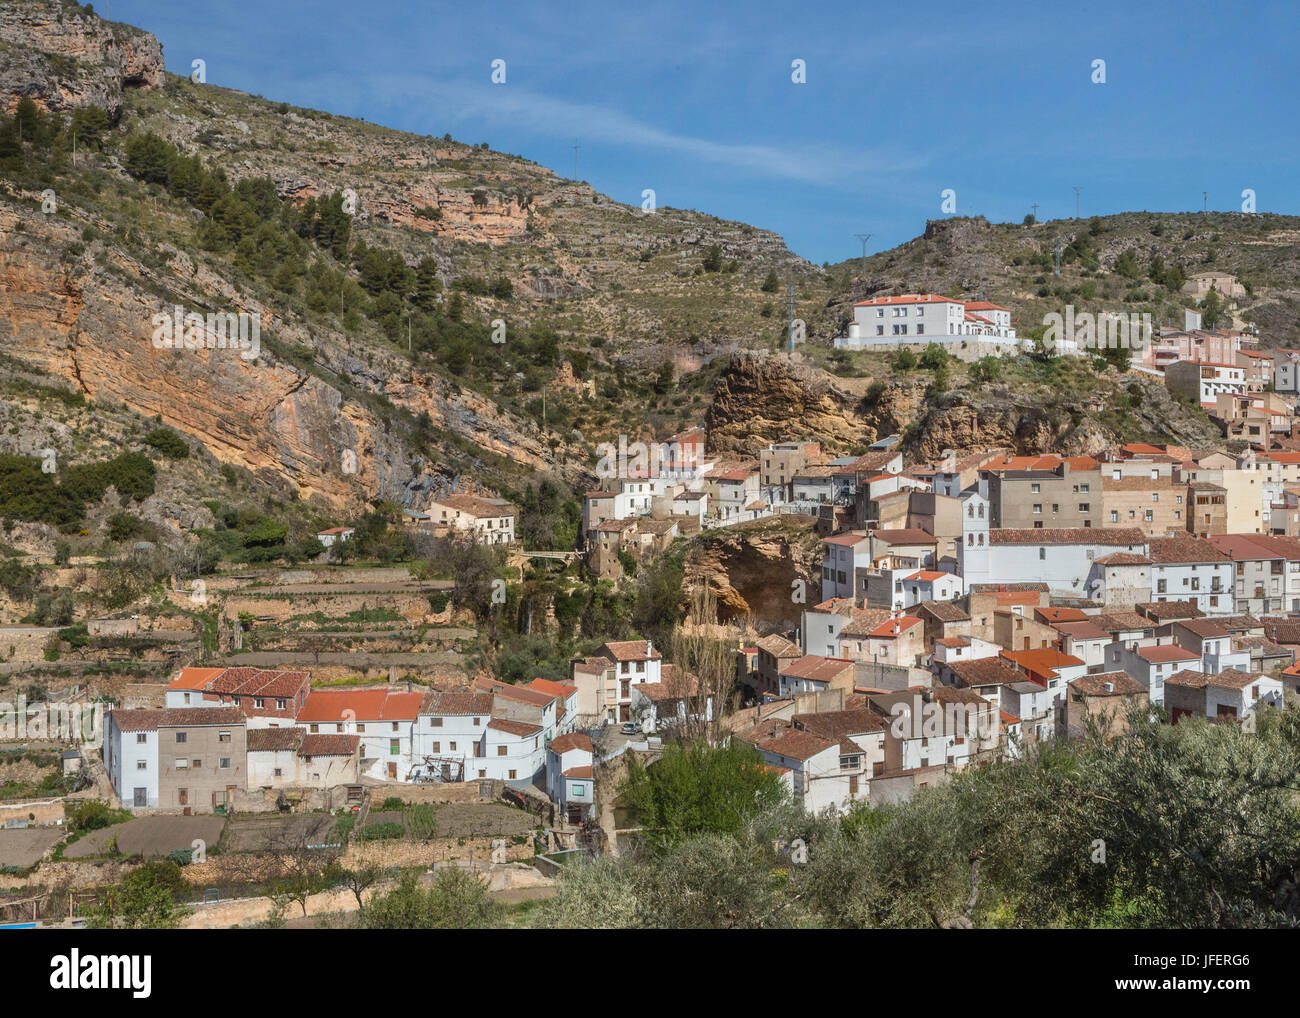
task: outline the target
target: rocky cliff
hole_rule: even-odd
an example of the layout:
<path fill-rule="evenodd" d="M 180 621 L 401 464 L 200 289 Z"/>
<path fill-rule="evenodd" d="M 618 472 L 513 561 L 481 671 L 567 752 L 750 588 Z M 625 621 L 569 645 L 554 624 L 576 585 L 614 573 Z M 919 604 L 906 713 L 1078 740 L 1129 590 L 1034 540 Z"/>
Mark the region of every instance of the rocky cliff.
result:
<path fill-rule="evenodd" d="M 811 519 L 785 516 L 778 520 L 707 532 L 694 542 L 687 563 L 691 577 L 710 584 L 717 601 L 719 622 L 734 622 L 750 625 L 762 631 L 787 630 L 800 626 L 802 609 L 820 601 L 820 544 Z"/>
<path fill-rule="evenodd" d="M 104 21 L 78 4 L 59 0 L 0 3 L 0 100 L 10 112 L 22 98 L 30 98 L 45 110 L 63 110 L 83 106 L 101 107 L 113 122 L 121 116 L 124 90 L 160 88 L 164 79 L 164 63 L 161 45 L 155 37 L 134 27 Z"/>
<path fill-rule="evenodd" d="M 0 201 L 0 339 L 7 353 L 98 401 L 121 404 L 143 416 L 155 418 L 200 441 L 218 460 L 245 467 L 282 492 L 340 508 L 382 498 L 409 505 L 464 470 L 474 470 L 473 455 L 448 447 L 446 460 L 433 463 L 413 453 L 409 441 L 384 413 L 385 405 L 427 418 L 427 428 L 458 437 L 488 454 L 508 458 L 522 468 L 550 469 L 567 451 L 544 443 L 535 423 L 503 413 L 495 404 L 440 377 L 420 374 L 402 357 L 370 351 L 365 358 L 350 349 L 344 336 L 309 331 L 290 311 L 250 303 L 224 279 L 198 266 L 178 250 L 162 266 L 146 266 L 105 240 L 82 244 L 77 222 Z M 166 349 L 153 345 L 153 316 L 177 302 L 188 308 L 238 307 L 260 315 L 263 335 L 313 352 L 307 368 L 286 362 L 266 347 L 256 359 L 244 359 L 238 350 Z"/>
<path fill-rule="evenodd" d="M 1128 441 L 1167 441 L 1197 449 L 1220 444 L 1221 436 L 1202 411 L 1173 399 L 1160 381 L 1145 375 L 1094 374 L 1082 362 L 1061 366 L 1059 378 L 1039 380 L 1019 374 L 1000 382 L 977 384 L 966 380 L 942 395 L 928 395 L 929 372 L 879 379 L 838 379 L 822 370 L 792 364 L 784 355 L 736 354 L 717 383 L 707 421 L 710 449 L 721 454 L 755 455 L 766 443 L 812 436 L 821 437 L 826 451 L 835 454 L 858 448 L 892 434 L 902 434 L 909 458 L 935 460 L 948 448 L 961 453 L 1001 447 L 1022 455 L 1050 451 L 1080 455 Z"/>

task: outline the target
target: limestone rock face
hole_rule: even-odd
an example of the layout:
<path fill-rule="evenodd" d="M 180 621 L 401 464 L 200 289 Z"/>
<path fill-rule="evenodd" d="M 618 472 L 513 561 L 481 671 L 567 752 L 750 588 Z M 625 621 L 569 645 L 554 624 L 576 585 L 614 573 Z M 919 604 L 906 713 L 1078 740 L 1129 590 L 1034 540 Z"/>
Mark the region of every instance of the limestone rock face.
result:
<path fill-rule="evenodd" d="M 824 444 L 847 446 L 876 440 L 875 429 L 855 407 L 859 401 L 853 394 L 836 386 L 831 376 L 796 366 L 781 358 L 749 353 L 734 354 L 728 369 L 720 376 L 707 418 L 709 448 L 720 453 L 752 456 L 769 443 L 811 436 L 820 437 Z"/>
<path fill-rule="evenodd" d="M 237 349 L 162 349 L 153 344 L 153 316 L 169 308 L 157 294 L 165 291 L 190 308 L 220 306 L 260 313 L 263 337 L 276 336 L 311 348 L 326 374 L 378 395 L 416 416 L 427 413 L 430 426 L 460 436 L 481 449 L 539 469 L 548 469 L 571 451 L 545 445 L 534 423 L 513 418 L 490 400 L 435 376 L 421 376 L 400 358 L 362 360 L 348 350 L 344 336 L 308 333 L 299 322 L 248 302 L 226 282 L 178 256 L 161 268 L 146 267 L 113 248 L 95 244 L 78 254 L 78 230 L 65 220 L 5 202 L 0 207 L 0 349 L 10 356 L 63 379 L 92 400 L 119 404 L 197 439 L 220 461 L 245 467 L 280 491 L 333 507 L 358 506 L 376 498 L 411 506 L 461 469 L 427 461 L 412 452 L 375 411 L 316 374 L 278 359 L 264 344 L 258 357 L 246 360 Z"/>
<path fill-rule="evenodd" d="M 903 434 L 908 459 L 938 460 L 947 448 L 962 453 L 1002 448 L 1020 456 L 1050 451 L 1066 455 L 1085 455 L 1122 442 L 1162 439 L 1196 449 L 1219 444 L 1221 437 L 1204 416 L 1173 399 L 1159 380 L 1130 376 L 1090 394 L 1065 392 L 1042 385 L 971 387 L 951 391 L 930 402 L 926 398 L 927 372 L 899 381 L 871 383 L 861 394 L 852 387 L 862 379 L 838 379 L 821 371 L 800 367 L 779 356 L 742 353 L 734 355 L 727 371 L 720 375 L 707 419 L 710 450 L 722 455 L 755 456 L 767 443 L 820 436 L 824 452 L 835 453 L 866 445 L 892 434 Z"/>
<path fill-rule="evenodd" d="M 44 109 L 63 111 L 80 106 L 98 106 L 114 121 L 121 115 L 124 89 L 162 87 L 164 75 L 162 46 L 154 36 L 129 26 L 104 21 L 73 4 L 49 0 L 0 3 L 0 103 L 11 112 L 22 98 L 30 98 Z"/>

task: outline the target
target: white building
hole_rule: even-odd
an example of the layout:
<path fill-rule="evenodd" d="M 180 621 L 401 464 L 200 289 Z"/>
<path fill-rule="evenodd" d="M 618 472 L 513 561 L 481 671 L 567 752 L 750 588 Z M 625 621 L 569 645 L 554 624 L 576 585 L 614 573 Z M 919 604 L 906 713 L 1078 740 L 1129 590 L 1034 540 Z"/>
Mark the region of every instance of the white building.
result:
<path fill-rule="evenodd" d="M 337 690 L 312 690 L 295 722 L 312 734 L 358 735 L 361 756 L 360 765 L 362 774 L 370 778 L 403 782 L 411 780 L 413 765 L 413 735 L 424 692 L 390 692 L 385 688 Z"/>
<path fill-rule="evenodd" d="M 1152 560 L 1151 581 L 1151 599 L 1156 602 L 1192 600 L 1201 611 L 1207 614 L 1229 615 L 1235 612 L 1234 586 L 1235 572 L 1232 557 L 1207 540 L 1188 535 L 1183 537 L 1149 539 L 1148 556 Z"/>
<path fill-rule="evenodd" d="M 334 527 L 317 533 L 317 537 L 322 546 L 328 548 L 337 543 L 342 543 L 353 538 L 356 529 L 349 527 Z"/>
<path fill-rule="evenodd" d="M 1121 551 L 1144 556 L 1147 550 L 1147 539 L 1140 529 L 1132 528 L 1101 528 L 1031 529 L 989 528 L 988 500 L 976 492 L 963 497 L 963 534 L 958 549 L 958 569 L 968 590 L 976 583 L 1045 582 L 1052 593 L 1090 598 L 1105 588 L 1102 568 L 1095 561 Z"/>
<path fill-rule="evenodd" d="M 430 503 L 427 512 L 435 527 L 443 527 L 471 535 L 476 542 L 482 544 L 509 544 L 515 541 L 515 508 L 506 500 L 457 494 L 445 496 Z"/>
<path fill-rule="evenodd" d="M 572 733 L 553 740 L 546 750 L 546 787 L 548 795 L 557 805 L 568 822 L 575 825 L 591 817 L 594 810 L 594 754 L 590 738 L 584 734 Z"/>
<path fill-rule="evenodd" d="M 913 294 L 874 298 L 854 304 L 854 320 L 850 323 L 847 336 L 835 338 L 834 344 L 837 349 L 866 349 L 902 343 L 956 343 L 971 337 L 1014 346 L 1017 341 L 1009 309 L 984 301 L 965 302 L 934 294 Z"/>

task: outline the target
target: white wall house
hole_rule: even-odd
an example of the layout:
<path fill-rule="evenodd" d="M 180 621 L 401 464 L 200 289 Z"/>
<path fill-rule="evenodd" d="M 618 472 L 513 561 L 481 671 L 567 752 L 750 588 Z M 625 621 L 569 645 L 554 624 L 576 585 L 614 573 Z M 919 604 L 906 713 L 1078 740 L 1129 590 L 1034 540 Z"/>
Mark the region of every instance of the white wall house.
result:
<path fill-rule="evenodd" d="M 1121 552 L 1146 555 L 1146 537 L 1137 528 L 1109 528 L 1031 529 L 989 528 L 988 500 L 977 494 L 969 494 L 963 500 L 963 533 L 958 552 L 958 569 L 968 590 L 975 583 L 1045 582 L 1053 593 L 1090 597 L 1104 587 L 1102 568 L 1095 560 Z"/>
<path fill-rule="evenodd" d="M 123 730 L 117 710 L 108 714 L 103 749 L 105 767 L 113 787 L 125 807 L 135 809 L 152 809 L 158 806 L 158 733 L 156 728 L 139 728 L 132 719 Z"/>
<path fill-rule="evenodd" d="M 507 500 L 456 494 L 444 496 L 430 503 L 426 510 L 434 526 L 442 526 L 471 535 L 477 544 L 511 544 L 515 538 L 515 508 Z"/>
<path fill-rule="evenodd" d="M 390 693 L 386 688 L 345 690 L 313 690 L 297 717 L 297 724 L 312 734 L 332 734 L 355 735 L 359 737 L 362 775 L 376 779 L 403 782 L 411 780 L 414 762 L 413 735 L 424 693 Z"/>
<path fill-rule="evenodd" d="M 591 817 L 594 810 L 594 754 L 590 738 L 581 733 L 572 733 L 553 740 L 546 750 L 546 787 L 548 795 L 557 805 L 568 822 L 579 823 Z"/>
<path fill-rule="evenodd" d="M 413 730 L 413 779 L 421 781 L 453 782 L 470 780 L 479 777 L 479 762 L 486 751 L 484 736 L 487 724 L 491 720 L 494 696 L 486 692 L 435 692 L 427 693 L 422 701 Z"/>
<path fill-rule="evenodd" d="M 1210 615 L 1226 615 L 1235 613 L 1234 583 L 1235 573 L 1232 557 L 1208 541 L 1190 535 L 1185 537 L 1153 538 L 1149 541 L 1148 555 L 1152 561 L 1151 576 L 1151 599 L 1156 602 L 1192 600 L 1201 611 Z"/>
<path fill-rule="evenodd" d="M 964 302 L 935 294 L 912 294 L 874 298 L 856 303 L 847 336 L 834 339 L 834 347 L 842 349 L 863 349 L 897 343 L 958 342 L 964 337 L 976 336 L 996 342 L 1017 342 L 1009 309 L 984 301 Z"/>
<path fill-rule="evenodd" d="M 1201 671 L 1200 655 L 1171 644 L 1155 645 L 1140 645 L 1132 650 L 1117 642 L 1107 649 L 1107 670 L 1122 670 L 1148 690 L 1149 703 L 1163 706 L 1166 680 L 1179 671 Z"/>
<path fill-rule="evenodd" d="M 823 560 L 821 597 L 823 601 L 835 598 L 855 598 L 855 575 L 859 568 L 867 569 L 871 567 L 871 545 L 867 535 L 850 533 L 838 535 L 824 539 L 825 556 Z"/>

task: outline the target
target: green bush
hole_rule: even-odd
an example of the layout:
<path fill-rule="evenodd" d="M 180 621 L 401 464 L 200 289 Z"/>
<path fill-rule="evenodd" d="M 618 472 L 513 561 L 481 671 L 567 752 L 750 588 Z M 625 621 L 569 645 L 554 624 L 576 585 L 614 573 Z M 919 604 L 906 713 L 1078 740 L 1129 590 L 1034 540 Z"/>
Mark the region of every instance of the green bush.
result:
<path fill-rule="evenodd" d="M 85 800 L 65 810 L 70 827 L 75 831 L 88 831 L 100 829 L 110 826 L 114 819 L 113 812 L 105 802 L 94 800 Z"/>
<path fill-rule="evenodd" d="M 402 838 L 406 832 L 402 824 L 391 822 L 381 822 L 368 825 L 360 832 L 360 837 L 364 840 L 393 840 Z"/>
<path fill-rule="evenodd" d="M 158 428 L 151 431 L 144 440 L 146 444 L 157 450 L 163 455 L 170 459 L 185 459 L 190 455 L 190 449 L 187 443 L 176 433 L 166 428 Z"/>

